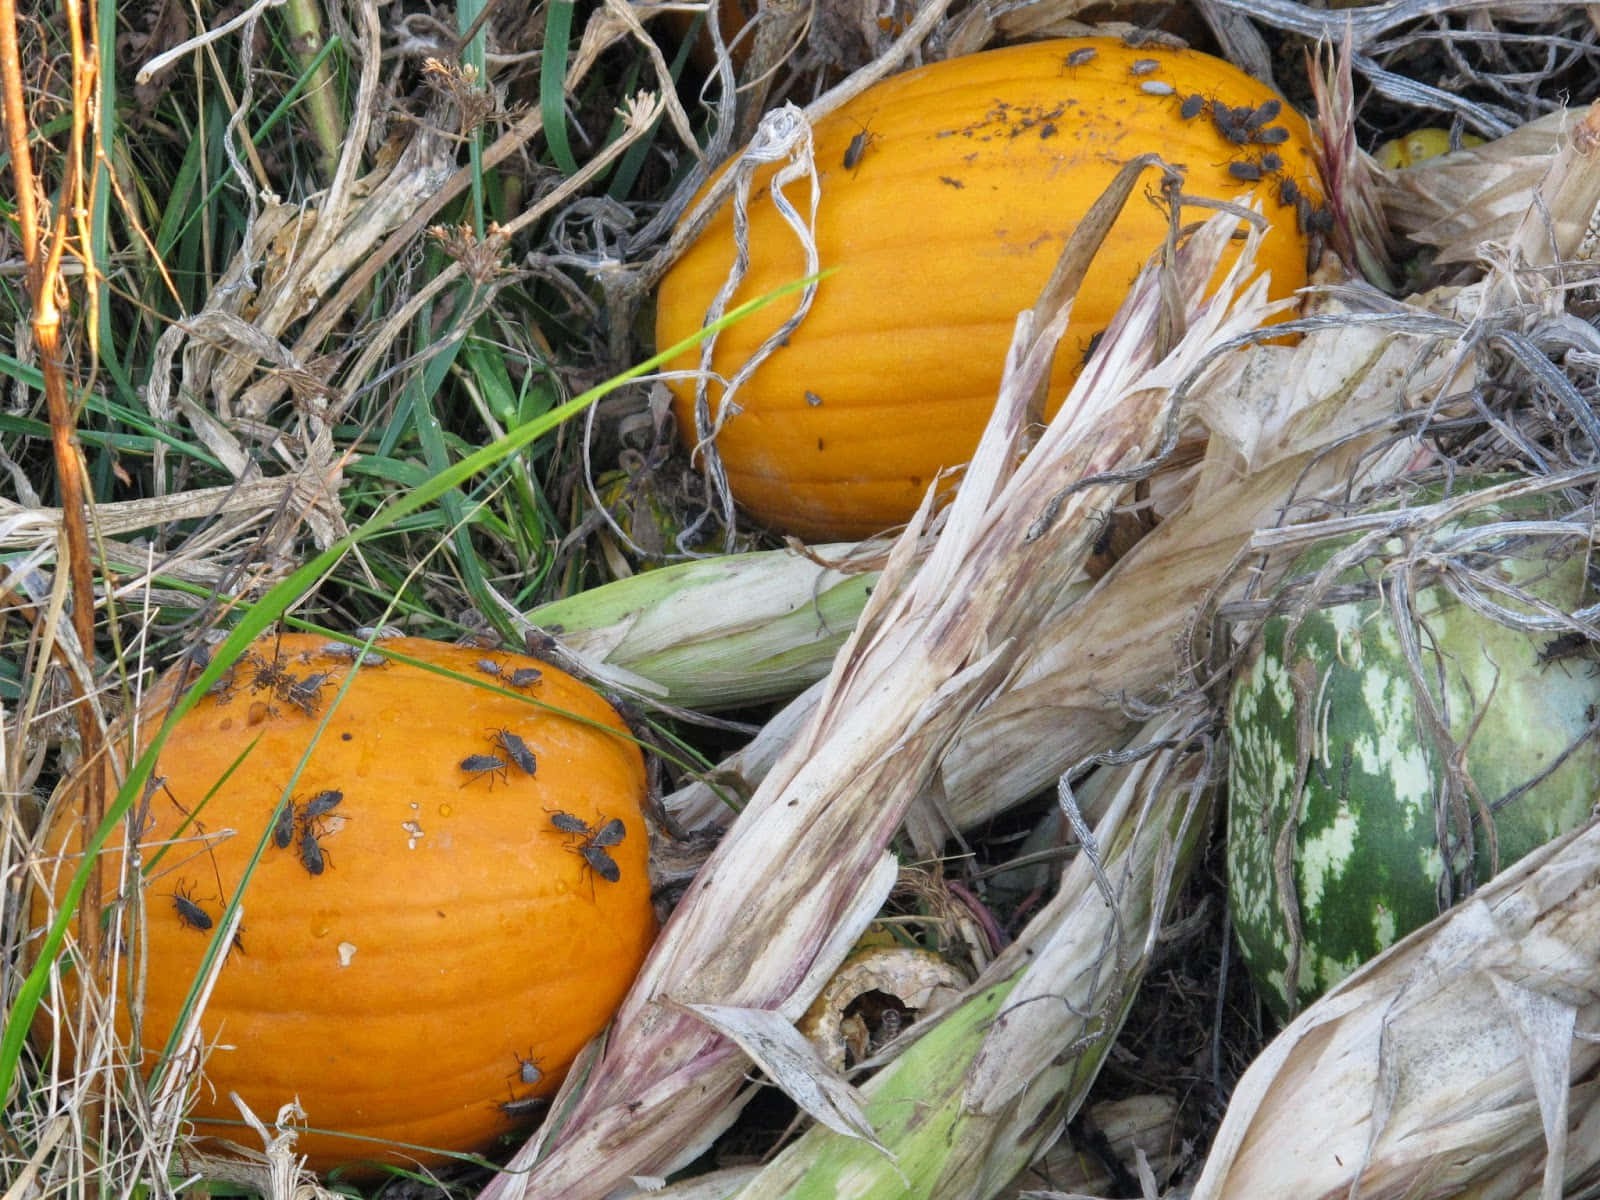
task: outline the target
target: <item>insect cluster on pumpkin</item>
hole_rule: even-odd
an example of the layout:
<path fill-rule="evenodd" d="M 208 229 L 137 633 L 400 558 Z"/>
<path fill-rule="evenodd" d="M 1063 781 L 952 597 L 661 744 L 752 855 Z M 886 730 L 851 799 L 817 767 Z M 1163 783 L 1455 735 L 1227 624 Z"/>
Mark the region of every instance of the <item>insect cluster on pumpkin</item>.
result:
<path fill-rule="evenodd" d="M 568 812 L 558 810 L 551 813 L 551 823 L 555 830 L 578 838 L 576 842 L 569 839 L 567 846 L 584 861 L 584 872 L 591 872 L 612 883 L 620 881 L 620 868 L 604 848 L 620 845 L 625 840 L 626 826 L 620 818 L 606 819 L 602 816 L 598 824 L 593 826 L 579 817 Z"/>

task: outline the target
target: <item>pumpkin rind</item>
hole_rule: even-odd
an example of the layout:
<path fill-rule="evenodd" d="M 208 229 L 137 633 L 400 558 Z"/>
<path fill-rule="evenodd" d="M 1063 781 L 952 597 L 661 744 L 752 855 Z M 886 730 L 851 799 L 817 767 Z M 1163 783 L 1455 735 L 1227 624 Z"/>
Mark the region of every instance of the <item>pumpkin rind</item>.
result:
<path fill-rule="evenodd" d="M 1390 608 L 1372 599 L 1313 610 L 1296 630 L 1292 662 L 1284 660 L 1285 617 L 1270 620 L 1231 692 L 1228 842 L 1229 896 L 1236 937 L 1259 994 L 1281 1020 L 1292 1011 L 1288 973 L 1292 943 L 1273 857 L 1281 837 L 1292 836 L 1292 871 L 1302 935 L 1297 1004 L 1304 1005 L 1409 932 L 1437 917 L 1447 863 L 1436 833 L 1435 802 L 1441 776 L 1435 749 L 1420 733 L 1417 706 Z M 1436 677 L 1445 678 L 1452 740 L 1466 747 L 1466 769 L 1486 804 L 1506 798 L 1583 738 L 1600 691 L 1588 661 L 1541 661 L 1552 636 L 1522 633 L 1472 611 L 1439 586 L 1417 593 L 1422 663 L 1437 701 Z M 1495 812 L 1500 868 L 1589 817 L 1600 772 L 1600 744 L 1590 737 L 1550 774 Z M 1576 557 L 1556 567 L 1535 554 L 1497 563 L 1496 575 L 1569 612 L 1585 602 L 1584 564 Z M 1297 735 L 1305 727 L 1316 737 L 1303 795 L 1296 806 Z M 1299 722 L 1291 673 L 1300 669 L 1317 701 L 1314 721 Z M 1488 879 L 1490 858 L 1486 832 L 1474 821 L 1476 878 Z M 1333 551 L 1310 551 L 1295 573 L 1316 569 Z M 1469 524 L 1514 517 L 1503 508 L 1474 512 Z M 1525 505 L 1513 511 L 1536 518 L 1548 515 Z"/>
<path fill-rule="evenodd" d="M 1240 202 L 1253 193 L 1272 222 L 1257 262 L 1271 274 L 1273 299 L 1289 296 L 1306 281 L 1307 242 L 1280 190 L 1287 179 L 1314 202 L 1320 200 L 1307 123 L 1287 106 L 1262 127 L 1287 131 L 1284 143 L 1236 145 L 1217 130 L 1212 105 L 1256 108 L 1279 97 L 1221 60 L 1197 53 L 1095 38 L 1033 43 L 937 63 L 883 81 L 814 125 L 814 146 L 821 191 L 816 233 L 822 268 L 830 270 L 805 321 L 736 393 L 738 409 L 717 436 L 735 498 L 763 522 L 815 539 L 863 537 L 907 520 L 940 470 L 967 461 L 991 410 L 1017 313 L 1032 305 L 1078 221 L 1127 160 L 1151 151 L 1184 168 L 1187 194 Z M 1049 412 L 1058 407 L 1095 335 L 1107 325 L 1133 277 L 1167 234 L 1161 208 L 1137 196 L 1124 210 L 1081 289 L 1052 374 Z M 656 341 L 663 348 L 697 331 L 734 258 L 731 206 L 725 207 L 661 282 Z M 751 192 L 751 269 L 729 306 L 805 276 L 801 249 L 765 191 L 774 170 L 764 169 Z M 786 297 L 719 334 L 712 367 L 728 378 L 797 307 Z M 672 381 L 681 436 L 693 443 L 693 381 Z M 1269 153 L 1283 163 L 1257 182 L 1234 178 L 1231 162 L 1261 163 Z M 1185 119 L 1184 100 L 1204 97 L 1205 111 Z M 672 361 L 676 371 L 697 367 L 697 350 Z M 1213 210 L 1185 206 L 1185 222 L 1200 221 Z M 790 186 L 790 197 L 804 207 L 804 183 Z M 1171 95 L 1150 94 L 1145 85 L 1171 86 Z M 1069 56 L 1091 50 L 1089 60 L 1069 66 Z"/>
<path fill-rule="evenodd" d="M 236 1090 L 264 1120 L 297 1095 L 312 1129 L 296 1145 L 319 1171 L 361 1160 L 439 1162 L 443 1152 L 483 1151 L 516 1125 L 501 1105 L 551 1093 L 584 1043 L 610 1019 L 653 940 L 642 756 L 609 704 L 573 678 L 524 656 L 410 639 L 386 640 L 380 649 L 483 681 L 480 687 L 402 661 L 362 668 L 345 696 L 335 699 L 351 660 L 320 653 L 324 639 L 284 634 L 277 648 L 286 669 L 300 676 L 332 671 L 310 712 L 249 684 L 252 669 L 241 662 L 231 698 L 206 697 L 174 727 L 161 754 L 142 837 L 149 974 L 142 1010 L 145 1067 L 163 1047 L 212 934 L 184 922 L 170 896 L 186 894 L 217 924 L 257 846 L 267 846 L 243 895 L 243 928 L 223 967 L 202 1022 L 210 1052 L 193 1114 L 199 1131 L 252 1142 L 227 1094 Z M 274 805 L 312 739 L 310 759 L 293 787 L 299 806 L 322 790 L 342 790 L 342 802 L 315 820 L 326 868 L 313 876 L 302 859 L 298 817 L 293 845 L 280 849 L 272 839 Z M 592 825 L 620 818 L 627 833 L 606 851 L 619 866 L 619 883 L 598 879 L 549 817 L 559 809 Z M 513 731 L 537 757 L 535 775 L 518 768 L 478 777 L 459 765 L 470 754 L 494 754 L 496 729 Z M 78 789 L 71 780 L 53 807 L 46 847 L 70 854 L 78 843 Z M 44 866 L 58 896 L 76 863 L 52 857 Z M 121 849 L 107 850 L 108 904 L 114 901 Z M 505 680 L 517 668 L 540 670 L 538 683 L 512 690 Z M 199 825 L 180 831 L 184 809 L 196 814 L 211 847 L 197 840 Z M 35 892 L 33 923 L 43 925 L 50 896 Z M 394 1151 L 370 1139 L 390 1140 L 436 1152 Z M 481 659 L 503 665 L 499 682 L 475 666 Z M 120 1004 L 119 1031 L 127 1038 L 126 1004 Z M 161 714 L 149 708 L 146 734 Z"/>

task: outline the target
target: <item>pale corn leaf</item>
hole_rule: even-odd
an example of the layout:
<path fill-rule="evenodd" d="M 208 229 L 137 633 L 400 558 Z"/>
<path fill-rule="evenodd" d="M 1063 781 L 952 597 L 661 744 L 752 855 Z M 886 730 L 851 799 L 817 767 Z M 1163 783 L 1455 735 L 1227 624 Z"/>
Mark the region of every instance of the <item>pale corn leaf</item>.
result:
<path fill-rule="evenodd" d="M 1143 274 L 1095 357 L 1119 364 L 1124 377 L 1097 375 L 1100 391 L 1078 387 L 1020 465 L 1014 451 L 1036 380 L 1048 371 L 1060 318 L 1044 323 L 1045 335 L 1011 352 L 998 403 L 936 546 L 913 576 L 901 583 L 922 525 L 918 516 L 892 551 L 884 576 L 833 669 L 812 726 L 779 760 L 691 885 L 615 1019 L 604 1053 L 587 1079 L 563 1090 L 564 1125 L 518 1153 L 484 1191 L 484 1200 L 539 1194 L 600 1197 L 626 1175 L 669 1171 L 706 1128 L 734 1111 L 745 1059 L 737 1047 L 664 1000 L 803 1011 L 864 924 L 841 919 L 842 899 L 859 895 L 955 730 L 1011 671 L 1025 630 L 1091 548 L 1095 528 L 1084 518 L 1129 485 L 1099 473 L 1140 462 L 1159 442 L 1166 392 L 1139 385 L 1162 308 L 1155 288 L 1171 285 L 1185 309 L 1228 305 L 1236 275 L 1215 299 L 1200 301 L 1237 219 L 1223 216 L 1204 224 L 1181 249 L 1170 279 Z"/>
<path fill-rule="evenodd" d="M 1592 825 L 1539 850 L 1506 870 L 1464 902 L 1371 961 L 1296 1018 L 1252 1065 L 1237 1087 L 1194 1193 L 1194 1200 L 1271 1195 L 1334 1195 L 1357 1189 L 1365 1197 L 1460 1194 L 1493 1179 L 1526 1181 L 1509 1192 L 1497 1184 L 1493 1195 L 1542 1188 L 1600 1166 L 1600 1146 L 1591 1138 L 1569 1139 L 1564 1163 L 1544 1133 L 1552 1105 L 1538 1093 L 1562 1092 L 1600 1067 L 1600 1047 L 1562 1031 L 1600 1025 L 1600 907 L 1592 904 L 1593 880 L 1600 871 L 1600 825 Z M 1587 1087 L 1572 1089 L 1573 1120 L 1590 1121 L 1600 1096 Z M 1535 996 L 1505 996 L 1506 979 Z"/>
<path fill-rule="evenodd" d="M 1501 972 L 1488 973 L 1503 1010 L 1515 1023 L 1539 1108 L 1547 1150 L 1541 1200 L 1559 1200 L 1562 1190 L 1562 1169 L 1566 1159 L 1569 1086 L 1571 1075 L 1571 1053 L 1576 1025 L 1576 1008 L 1572 1003 L 1505 977 Z"/>
<path fill-rule="evenodd" d="M 788 1018 L 773 1011 L 707 1004 L 687 1004 L 682 1006 L 737 1043 L 788 1097 L 821 1124 L 845 1136 L 859 1138 L 888 1154 L 878 1141 L 865 1113 L 861 1095 L 829 1066 Z"/>

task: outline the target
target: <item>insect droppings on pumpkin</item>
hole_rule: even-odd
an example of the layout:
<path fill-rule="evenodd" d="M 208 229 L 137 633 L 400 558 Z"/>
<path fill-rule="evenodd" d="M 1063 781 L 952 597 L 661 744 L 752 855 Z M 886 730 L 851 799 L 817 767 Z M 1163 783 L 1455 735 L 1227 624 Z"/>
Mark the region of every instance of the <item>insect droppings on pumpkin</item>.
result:
<path fill-rule="evenodd" d="M 301 825 L 300 848 L 300 861 L 310 875 L 319 876 L 324 872 L 326 865 L 326 856 L 318 840 L 318 836 L 311 821 L 303 821 Z"/>
<path fill-rule="evenodd" d="M 203 932 L 212 928 L 213 920 L 193 898 L 192 890 L 182 883 L 172 894 L 173 904 L 181 922 L 184 926 Z"/>
<path fill-rule="evenodd" d="M 288 847 L 293 839 L 293 830 L 295 822 L 295 804 L 293 799 L 285 801 L 282 809 L 278 816 L 274 827 L 273 840 L 277 847 L 281 849 Z"/>
<path fill-rule="evenodd" d="M 1149 95 L 1164 97 L 1176 95 L 1176 90 L 1174 86 L 1163 81 L 1150 80 L 1141 83 L 1140 87 L 1142 92 Z"/>
<path fill-rule="evenodd" d="M 1129 64 L 1129 74 L 1135 77 L 1139 77 L 1153 73 L 1159 69 L 1160 65 L 1159 61 L 1154 59 L 1138 59 Z"/>
<path fill-rule="evenodd" d="M 1287 128 L 1280 126 L 1269 126 L 1254 133 L 1253 139 L 1257 144 L 1266 145 L 1280 145 L 1288 141 L 1290 137 L 1290 132 Z"/>
<path fill-rule="evenodd" d="M 521 737 L 505 729 L 495 730 L 492 736 L 493 743 L 502 751 L 520 768 L 530 776 L 537 773 L 537 759 Z"/>
<path fill-rule="evenodd" d="M 1207 101 L 1203 95 L 1197 93 L 1184 98 L 1179 110 L 1181 119 L 1191 120 L 1197 117 L 1205 109 Z"/>
<path fill-rule="evenodd" d="M 343 799 L 342 791 L 334 789 L 328 789 L 318 793 L 305 803 L 302 812 L 302 820 L 309 821 L 323 815 L 339 805 Z"/>
<path fill-rule="evenodd" d="M 1262 168 L 1260 164 L 1253 162 L 1235 161 L 1228 164 L 1229 173 L 1233 178 L 1243 181 L 1259 181 L 1262 177 Z"/>
<path fill-rule="evenodd" d="M 473 775 L 473 779 L 467 780 L 465 786 L 485 776 L 489 778 L 491 791 L 497 774 L 504 782 L 508 765 L 506 761 L 494 755 L 474 754 L 463 758 L 459 764 L 460 769 Z"/>
<path fill-rule="evenodd" d="M 1097 48 L 1089 47 L 1075 50 L 1066 55 L 1063 61 L 1064 67 L 1074 69 L 1085 65 L 1094 60 L 1098 52 Z"/>

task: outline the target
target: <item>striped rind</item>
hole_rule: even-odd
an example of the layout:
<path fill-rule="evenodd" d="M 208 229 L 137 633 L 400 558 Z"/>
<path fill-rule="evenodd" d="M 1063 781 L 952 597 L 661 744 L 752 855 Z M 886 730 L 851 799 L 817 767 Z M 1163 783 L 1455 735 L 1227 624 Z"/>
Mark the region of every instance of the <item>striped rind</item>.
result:
<path fill-rule="evenodd" d="M 1241 951 L 1262 996 L 1281 1018 L 1291 1012 L 1289 905 L 1297 902 L 1302 935 L 1298 1001 L 1304 1005 L 1405 934 L 1430 920 L 1470 885 L 1463 839 L 1448 857 L 1441 848 L 1435 812 L 1441 777 L 1439 755 L 1423 730 L 1392 609 L 1375 599 L 1314 610 L 1295 630 L 1287 648 L 1288 619 L 1269 620 L 1234 685 L 1230 703 L 1228 870 L 1233 921 Z M 1539 654 L 1551 635 L 1523 634 L 1472 611 L 1435 586 L 1417 596 L 1422 664 L 1436 702 L 1441 704 L 1477 792 L 1494 808 L 1500 868 L 1589 817 L 1600 783 L 1600 748 L 1590 737 L 1546 778 L 1509 802 L 1497 803 L 1543 771 L 1584 734 L 1600 688 L 1588 660 L 1541 664 Z M 1568 611 L 1583 602 L 1583 564 L 1575 559 L 1551 571 L 1544 559 L 1501 562 L 1499 573 Z M 1294 822 L 1293 898 L 1282 895 L 1274 867 L 1274 849 Z M 1479 883 L 1491 875 L 1487 832 L 1474 823 L 1472 874 Z M 1304 792 L 1296 795 L 1298 737 L 1302 728 L 1309 734 Z M 1312 719 L 1299 719 L 1293 682 L 1298 675 L 1312 699 Z"/>

